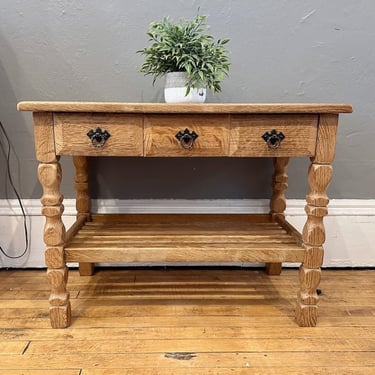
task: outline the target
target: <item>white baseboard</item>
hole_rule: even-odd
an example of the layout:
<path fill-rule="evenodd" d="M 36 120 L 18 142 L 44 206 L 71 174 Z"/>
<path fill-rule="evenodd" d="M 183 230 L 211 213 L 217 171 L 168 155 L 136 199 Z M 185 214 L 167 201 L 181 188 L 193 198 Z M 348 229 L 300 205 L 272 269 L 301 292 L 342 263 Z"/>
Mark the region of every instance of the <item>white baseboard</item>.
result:
<path fill-rule="evenodd" d="M 375 267 L 375 244 L 372 237 L 375 226 L 375 200 L 353 200 L 341 199 L 331 201 L 329 205 L 329 214 L 325 219 L 327 236 L 325 246 L 325 256 L 324 267 Z M 103 213 L 268 213 L 268 200 L 93 200 L 93 211 Z M 26 210 L 30 238 L 30 245 L 28 253 L 20 259 L 9 259 L 0 253 L 0 267 L 44 267 L 44 246 L 42 238 L 44 219 L 40 213 L 40 204 L 39 199 L 22 201 Z M 17 200 L 0 200 L 0 245 L 8 253 L 13 256 L 21 253 L 24 247 L 23 220 Z M 287 219 L 300 231 L 305 223 L 304 200 L 288 200 L 288 207 L 286 211 Z M 64 202 L 65 209 L 63 219 L 65 224 L 68 228 L 75 220 L 75 200 L 67 198 Z"/>

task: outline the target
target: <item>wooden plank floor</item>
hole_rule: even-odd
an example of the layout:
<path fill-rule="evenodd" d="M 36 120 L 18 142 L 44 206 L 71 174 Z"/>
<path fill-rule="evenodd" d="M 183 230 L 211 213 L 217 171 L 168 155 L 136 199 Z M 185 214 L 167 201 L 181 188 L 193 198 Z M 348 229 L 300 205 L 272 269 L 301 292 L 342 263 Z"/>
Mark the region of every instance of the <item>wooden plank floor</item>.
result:
<path fill-rule="evenodd" d="M 73 320 L 71 327 L 59 331 L 49 328 L 47 300 L 49 294 L 44 270 L 0 270 L 0 375 L 31 374 L 95 375 L 130 374 L 184 375 L 198 374 L 375 374 L 375 270 L 322 270 L 320 313 L 317 328 L 300 328 L 294 323 L 293 312 L 297 287 L 298 271 L 294 269 L 284 270 L 281 276 L 268 276 L 258 269 L 179 268 L 155 269 L 100 269 L 94 276 L 80 277 L 76 270 L 70 272 L 69 285 L 72 300 Z"/>

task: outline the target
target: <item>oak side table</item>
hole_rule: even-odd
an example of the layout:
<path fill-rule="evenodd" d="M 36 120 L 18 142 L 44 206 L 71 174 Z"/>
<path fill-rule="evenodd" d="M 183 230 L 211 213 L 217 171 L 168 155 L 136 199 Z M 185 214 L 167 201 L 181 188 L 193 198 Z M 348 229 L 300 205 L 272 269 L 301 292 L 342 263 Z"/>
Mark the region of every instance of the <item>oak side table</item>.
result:
<path fill-rule="evenodd" d="M 99 262 L 265 262 L 267 273 L 280 274 L 282 262 L 300 262 L 299 281 L 300 287 L 297 298 L 296 321 L 301 326 L 316 326 L 318 297 L 316 290 L 320 282 L 325 234 L 323 218 L 327 213 L 328 198 L 325 191 L 331 180 L 339 113 L 351 113 L 351 105 L 315 103 L 215 104 L 116 103 L 94 102 L 20 102 L 17 110 L 33 112 L 36 156 L 39 162 L 38 177 L 43 188 L 42 213 L 46 219 L 44 231 L 45 259 L 50 287 L 49 309 L 52 328 L 63 328 L 69 326 L 71 318 L 71 306 L 67 289 L 68 269 L 65 262 L 79 262 L 81 274 L 88 275 L 93 273 L 93 264 Z M 216 215 L 180 214 L 104 215 L 91 213 L 88 181 L 87 158 L 101 156 L 164 157 L 272 157 L 275 165 L 272 180 L 273 192 L 270 201 L 270 213 L 266 215 L 246 215 L 230 214 Z M 310 190 L 306 197 L 306 223 L 301 234 L 285 219 L 287 176 L 286 170 L 290 157 L 310 157 L 311 163 L 307 174 Z M 59 160 L 64 155 L 72 155 L 76 172 L 75 177 L 77 220 L 67 232 L 62 221 L 63 197 L 60 191 L 62 172 Z"/>

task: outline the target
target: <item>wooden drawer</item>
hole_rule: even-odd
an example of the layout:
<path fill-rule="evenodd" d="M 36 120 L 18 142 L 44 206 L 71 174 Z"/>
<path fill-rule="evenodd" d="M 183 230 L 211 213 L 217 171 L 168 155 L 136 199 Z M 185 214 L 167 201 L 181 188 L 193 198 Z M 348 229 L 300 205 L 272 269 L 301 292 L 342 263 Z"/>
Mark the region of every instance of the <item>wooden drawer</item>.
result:
<path fill-rule="evenodd" d="M 109 114 L 97 113 L 54 113 L 54 121 L 56 154 L 61 155 L 67 155 L 108 156 L 143 156 L 143 116 L 136 114 L 119 114 L 113 113 Z M 94 147 L 87 133 L 91 130 L 96 131 L 97 127 L 111 135 L 105 142 L 104 147 Z"/>
<path fill-rule="evenodd" d="M 208 115 L 180 114 L 172 115 L 145 115 L 144 122 L 144 135 L 145 139 L 144 148 L 144 156 L 179 156 L 183 157 L 192 156 L 228 156 L 229 152 L 229 115 Z M 183 148 L 175 135 L 179 132 L 184 132 L 186 128 L 191 132 L 195 132 L 198 136 L 195 140 L 193 146 L 189 149 Z"/>
<path fill-rule="evenodd" d="M 274 156 L 278 157 L 287 156 L 313 156 L 315 152 L 317 133 L 318 119 L 318 115 L 302 114 L 271 115 L 235 115 L 231 117 L 230 148 L 230 156 L 236 156 L 267 157 Z M 270 148 L 267 143 L 262 137 L 267 132 L 271 132 L 275 129 L 277 133 L 281 132 L 285 137 L 281 142 L 279 148 Z"/>

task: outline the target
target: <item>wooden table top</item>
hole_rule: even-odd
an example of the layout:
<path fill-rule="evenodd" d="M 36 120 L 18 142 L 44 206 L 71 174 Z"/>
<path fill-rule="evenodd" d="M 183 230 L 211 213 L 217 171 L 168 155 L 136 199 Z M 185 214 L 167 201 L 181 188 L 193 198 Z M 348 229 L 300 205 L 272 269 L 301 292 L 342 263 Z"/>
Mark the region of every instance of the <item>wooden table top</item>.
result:
<path fill-rule="evenodd" d="M 85 102 L 39 101 L 21 101 L 16 108 L 20 111 L 45 112 L 98 112 L 121 113 L 194 113 L 200 114 L 205 113 L 241 114 L 262 113 L 274 114 L 281 113 L 329 113 L 333 114 L 342 113 L 352 113 L 352 106 L 344 103 L 206 103 L 202 104 L 194 103 L 132 103 L 110 102 Z"/>

